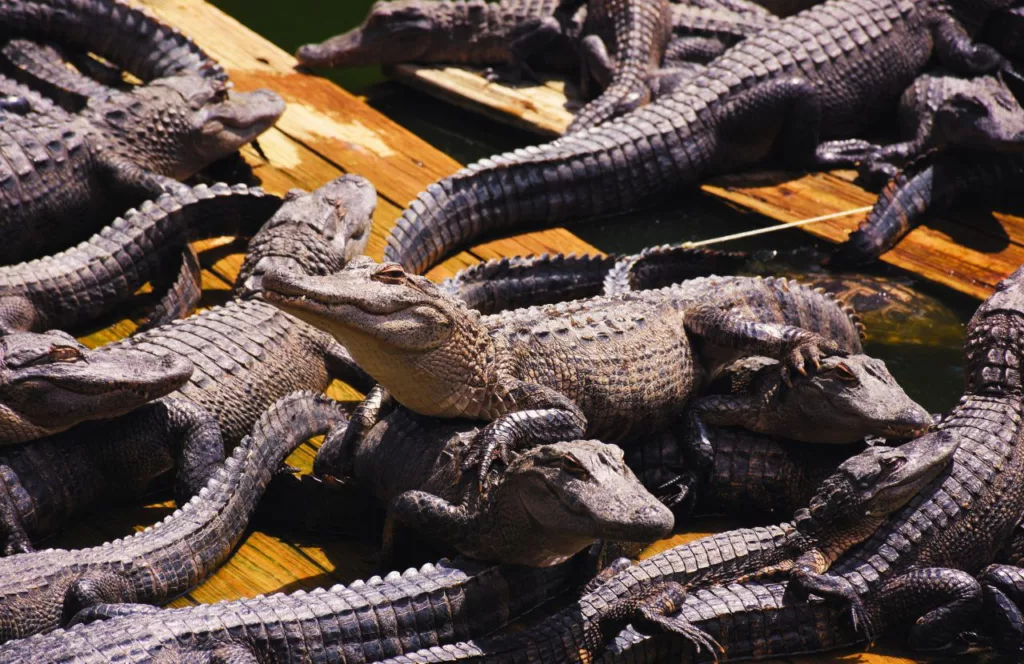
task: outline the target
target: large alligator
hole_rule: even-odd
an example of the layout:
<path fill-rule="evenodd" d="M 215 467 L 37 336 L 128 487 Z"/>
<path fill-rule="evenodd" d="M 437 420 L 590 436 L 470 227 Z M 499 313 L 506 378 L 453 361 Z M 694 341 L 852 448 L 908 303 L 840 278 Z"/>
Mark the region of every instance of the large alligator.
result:
<path fill-rule="evenodd" d="M 261 189 L 237 185 L 218 184 L 211 187 L 200 185 L 164 195 L 116 218 L 100 232 L 79 245 L 56 254 L 29 262 L 0 268 L 0 332 L 7 333 L 16 330 L 72 329 L 93 321 L 132 295 L 145 283 L 153 281 L 156 293 L 166 293 L 147 320 L 149 326 L 159 325 L 191 313 L 201 294 L 198 259 L 188 243 L 201 239 L 231 235 L 253 236 L 263 221 L 269 219 L 282 204 L 279 198 L 265 195 Z"/>
<path fill-rule="evenodd" d="M 580 44 L 586 19 L 585 9 L 573 14 L 562 10 L 562 0 L 502 0 L 493 4 L 474 0 L 396 0 L 375 3 L 361 26 L 318 44 L 308 44 L 298 49 L 297 56 L 301 64 L 312 67 L 337 67 L 410 63 L 445 63 L 499 68 L 493 75 L 516 79 L 524 72 L 541 71 L 575 75 L 581 66 Z M 775 23 L 774 17 L 753 3 L 738 0 L 734 2 L 672 3 L 670 9 L 674 40 L 668 50 L 674 54 L 673 65 L 681 58 L 693 59 L 701 54 L 707 59 L 722 52 L 730 45 Z"/>
<path fill-rule="evenodd" d="M 667 428 L 681 413 L 702 381 L 740 356 L 762 355 L 781 360 L 780 379 L 818 367 L 823 357 L 859 351 L 859 338 L 842 309 L 820 305 L 829 297 L 786 280 L 728 277 L 698 278 L 670 288 L 512 311 L 483 318 L 421 276 L 409 275 L 396 264 L 361 259 L 334 276 L 312 278 L 285 274 L 266 275 L 267 300 L 334 334 L 396 402 L 424 415 L 478 419 L 489 423 L 477 434 L 477 452 L 466 463 L 479 463 L 482 479 L 494 452 L 503 454 L 527 440 L 534 444 L 592 436 L 611 442 L 624 441 Z M 779 307 L 778 300 L 792 299 L 793 306 Z M 815 320 L 803 319 L 813 310 Z"/>
<path fill-rule="evenodd" d="M 964 396 L 936 431 L 913 442 L 956 446 L 952 466 L 905 507 L 891 515 L 869 539 L 838 560 L 812 592 L 814 596 L 836 596 L 840 601 L 799 600 L 781 583 L 742 583 L 704 588 L 666 606 L 669 620 L 689 630 L 698 629 L 722 645 L 730 659 L 775 657 L 849 646 L 898 628 L 910 627 L 910 645 L 930 649 L 948 644 L 962 630 L 973 627 L 984 604 L 990 613 L 982 628 L 1012 621 L 1016 606 L 996 600 L 1014 595 L 1004 567 L 988 568 L 1015 536 L 1024 506 L 1024 419 L 1019 366 L 1024 349 L 1024 271 L 1023 267 L 1001 283 L 996 293 L 979 308 L 968 327 Z M 447 661 L 458 659 L 494 662 L 576 660 L 592 629 L 615 603 L 665 582 L 685 580 L 694 568 L 694 558 L 677 547 L 629 568 L 600 585 L 573 607 L 543 622 L 511 651 L 498 651 L 488 643 L 468 643 L 435 649 L 404 661 Z M 639 633 L 633 625 L 615 636 L 601 662 L 695 661 L 693 646 L 687 639 L 661 633 Z M 1003 632 L 1001 645 L 1019 653 L 1020 630 Z"/>
<path fill-rule="evenodd" d="M 161 79 L 127 93 L 117 93 L 101 100 L 91 100 L 82 112 L 64 121 L 32 113 L 23 117 L 6 115 L 0 135 L 5 157 L 0 166 L 0 214 L 4 221 L 4 242 L 0 250 L 0 261 L 10 263 L 62 249 L 87 237 L 122 211 L 180 185 L 173 178 L 185 178 L 249 142 L 272 125 L 284 110 L 284 102 L 274 93 L 264 90 L 228 96 L 225 84 L 193 75 Z"/>
<path fill-rule="evenodd" d="M 648 493 L 626 466 L 621 449 L 595 441 L 571 441 L 539 446 L 516 456 L 500 474 L 491 473 L 486 479 L 487 492 L 484 498 L 468 490 L 475 485 L 476 475 L 461 470 L 476 428 L 472 422 L 456 422 L 417 415 L 399 408 L 354 440 L 329 435 L 317 456 L 314 467 L 316 474 L 352 480 L 373 493 L 389 509 L 390 529 L 400 525 L 414 529 L 443 545 L 473 558 L 511 564 L 545 566 L 561 563 L 600 539 L 648 543 L 667 535 L 673 527 L 672 513 Z M 353 418 L 363 416 L 359 409 Z"/>
<path fill-rule="evenodd" d="M 896 106 L 899 96 L 934 56 L 956 71 L 988 72 L 1004 63 L 992 48 L 973 44 L 965 26 L 979 26 L 989 12 L 1008 1 L 936 3 L 908 0 L 830 0 L 743 40 L 707 65 L 706 69 L 669 96 L 593 130 L 483 160 L 429 186 L 404 212 L 391 233 L 384 258 L 420 274 L 443 258 L 485 237 L 629 210 L 698 183 L 709 176 L 751 168 L 777 155 L 782 162 L 799 166 L 843 164 L 842 154 L 822 139 L 845 139 L 863 132 Z"/>
<path fill-rule="evenodd" d="M 588 0 L 584 34 L 581 44 L 582 61 L 581 90 L 584 99 L 596 97 L 577 112 L 565 133 L 572 134 L 598 125 L 649 103 L 652 93 L 648 82 L 652 75 L 662 64 L 671 34 L 671 16 L 669 0 Z M 571 11 L 583 4 L 585 0 L 566 0 L 559 11 Z M 593 80 L 598 82 L 603 90 L 598 96 L 592 93 L 589 83 Z"/>
<path fill-rule="evenodd" d="M 278 401 L 255 423 L 252 432 L 210 476 L 203 489 L 167 518 L 139 533 L 92 548 L 76 550 L 52 549 L 9 556 L 0 561 L 0 642 L 16 639 L 62 627 L 81 609 L 100 604 L 138 603 L 158 605 L 189 591 L 220 566 L 241 538 L 264 491 L 288 454 L 307 439 L 344 425 L 347 418 L 339 403 L 313 393 L 296 393 Z"/>

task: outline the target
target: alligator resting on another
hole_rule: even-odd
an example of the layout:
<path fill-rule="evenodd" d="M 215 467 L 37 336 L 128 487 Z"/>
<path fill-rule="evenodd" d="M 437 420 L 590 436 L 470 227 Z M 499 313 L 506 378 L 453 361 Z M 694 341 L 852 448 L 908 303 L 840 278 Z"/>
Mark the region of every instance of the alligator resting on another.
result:
<path fill-rule="evenodd" d="M 647 543 L 667 535 L 673 527 L 673 514 L 646 491 L 625 464 L 620 448 L 595 441 L 572 441 L 538 446 L 519 454 L 499 473 L 491 472 L 486 479 L 486 497 L 475 491 L 476 474 L 463 472 L 462 463 L 468 454 L 476 429 L 472 423 L 430 418 L 399 408 L 353 441 L 336 434 L 328 437 L 318 454 L 313 468 L 318 475 L 350 479 L 372 491 L 389 510 L 389 531 L 399 524 L 413 529 L 447 547 L 477 559 L 518 565 L 549 566 L 563 562 L 600 539 Z M 368 407 L 365 403 L 353 417 L 360 418 Z"/>
<path fill-rule="evenodd" d="M 189 591 L 220 566 L 241 538 L 266 487 L 289 453 L 309 438 L 346 423 L 345 413 L 337 402 L 309 392 L 293 394 L 275 403 L 256 423 L 251 434 L 240 443 L 231 456 L 216 468 L 200 492 L 163 521 L 139 533 L 89 549 L 37 551 L 0 559 L 0 642 L 16 639 L 62 627 L 80 610 L 100 604 L 136 603 L 160 604 Z"/>
<path fill-rule="evenodd" d="M 392 230 L 384 258 L 420 274 L 445 257 L 490 236 L 626 211 L 652 203 L 660 196 L 674 194 L 713 175 L 744 170 L 774 158 L 788 165 L 819 167 L 847 163 L 840 150 L 825 141 L 861 135 L 894 108 L 900 95 L 935 57 L 956 72 L 991 73 L 1005 61 L 992 48 L 973 44 L 967 29 L 981 25 L 992 10 L 1011 4 L 1009 0 L 957 0 L 941 3 L 924 0 L 830 0 L 745 39 L 708 64 L 706 69 L 667 97 L 589 131 L 482 160 L 430 186 L 407 208 Z"/>
<path fill-rule="evenodd" d="M 184 187 L 175 180 L 189 177 L 215 161 L 229 155 L 270 127 L 284 111 L 284 101 L 268 90 L 228 94 L 226 84 L 193 74 L 160 79 L 126 92 L 118 92 L 104 98 L 90 100 L 81 113 L 60 118 L 48 115 L 5 115 L 0 134 L 5 159 L 0 162 L 0 228 L 6 241 L 0 247 L 0 262 L 11 263 L 57 251 L 86 238 L 128 208 L 168 191 Z"/>
<path fill-rule="evenodd" d="M 596 298 L 481 317 L 424 278 L 408 274 L 397 265 L 361 259 L 334 276 L 313 278 L 274 273 L 266 276 L 267 299 L 343 340 L 355 359 L 399 403 L 421 414 L 442 417 L 466 417 L 488 422 L 477 436 L 477 452 L 466 463 L 479 463 L 482 480 L 495 452 L 501 456 L 521 445 L 577 439 L 585 435 L 612 442 L 625 441 L 668 428 L 681 414 L 704 380 L 740 356 L 763 355 L 781 360 L 780 379 L 818 367 L 824 357 L 860 351 L 858 334 L 841 308 L 819 306 L 829 297 L 785 280 L 733 277 L 697 279 L 665 289 L 633 293 L 613 298 Z M 805 329 L 803 316 L 813 311 L 817 320 L 805 322 L 820 333 Z M 354 436 L 362 423 L 348 429 Z M 778 306 L 789 299 L 793 306 Z"/>

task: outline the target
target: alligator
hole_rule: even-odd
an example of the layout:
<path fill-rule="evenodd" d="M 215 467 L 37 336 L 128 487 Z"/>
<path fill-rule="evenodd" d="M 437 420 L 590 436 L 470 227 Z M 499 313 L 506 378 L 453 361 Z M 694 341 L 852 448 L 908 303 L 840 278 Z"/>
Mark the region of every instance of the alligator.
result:
<path fill-rule="evenodd" d="M 352 441 L 338 434 L 327 437 L 315 460 L 314 473 L 353 482 L 371 491 L 381 503 L 388 506 L 388 533 L 400 525 L 421 532 L 431 539 L 472 558 L 516 565 L 547 566 L 562 563 L 600 538 L 648 543 L 667 535 L 673 527 L 672 513 L 645 490 L 625 465 L 621 448 L 596 441 L 571 441 L 539 446 L 519 454 L 501 473 L 487 476 L 487 497 L 479 498 L 467 489 L 475 478 L 460 468 L 477 429 L 473 423 L 430 418 L 399 408 Z M 363 404 L 353 417 L 361 418 L 369 405 Z M 396 467 L 395 458 L 406 460 Z"/>
<path fill-rule="evenodd" d="M 918 440 L 937 442 L 951 438 L 956 446 L 952 466 L 905 507 L 889 516 L 871 537 L 839 559 L 813 589 L 813 596 L 804 603 L 781 583 L 745 583 L 698 590 L 666 606 L 669 619 L 688 630 L 699 629 L 725 647 L 729 658 L 781 656 L 850 646 L 898 628 L 909 627 L 909 644 L 915 648 L 934 649 L 948 644 L 960 632 L 973 626 L 983 608 L 989 612 L 981 627 L 1012 623 L 1017 606 L 997 601 L 1013 591 L 1010 584 L 998 582 L 1007 567 L 990 568 L 1017 533 L 1024 506 L 1024 461 L 1021 374 L 1017 371 L 1024 349 L 1024 271 L 1023 267 L 1001 282 L 993 295 L 980 306 L 967 328 L 964 396 L 934 432 Z M 586 626 L 615 600 L 635 594 L 623 588 L 646 588 L 687 575 L 688 563 L 673 548 L 623 572 L 586 596 L 585 613 L 569 611 L 543 623 L 530 647 L 535 661 L 576 661 Z M 693 661 L 693 646 L 686 638 L 640 634 L 633 625 L 617 635 L 603 661 Z M 499 654 L 485 644 L 469 643 L 432 650 L 429 661 L 485 657 L 487 661 L 517 661 L 515 654 Z M 1018 628 L 1000 633 L 999 645 L 1019 653 L 1021 636 Z M 738 639 L 734 625 L 750 626 Z"/>
<path fill-rule="evenodd" d="M 181 186 L 177 181 L 232 153 L 270 127 L 284 110 L 284 102 L 274 93 L 264 90 L 228 96 L 225 84 L 193 75 L 160 79 L 132 91 L 89 102 L 85 110 L 65 121 L 32 114 L 22 117 L 7 115 L 0 131 L 0 142 L 7 156 L 0 169 L 3 194 L 0 201 L 6 240 L 0 250 L 0 259 L 8 264 L 61 249 L 84 239 L 123 210 Z"/>
<path fill-rule="evenodd" d="M 375 3 L 363 23 L 359 27 L 320 43 L 303 45 L 297 52 L 299 63 L 309 67 L 341 67 L 411 63 L 434 64 L 456 64 L 498 68 L 487 75 L 495 79 L 518 80 L 525 72 L 536 77 L 535 70 L 577 76 L 581 63 L 580 44 L 586 20 L 586 9 L 573 13 L 562 10 L 562 0 L 502 0 L 496 3 L 487 3 L 476 0 L 396 0 Z M 743 0 L 672 4 L 670 10 L 674 37 L 667 54 L 672 65 L 693 58 L 707 60 L 743 38 L 775 23 L 775 18 L 756 5 Z"/>
<path fill-rule="evenodd" d="M 337 178 L 312 193 L 292 189 L 285 197 L 284 204 L 254 237 L 236 282 L 236 298 L 186 319 L 159 326 L 103 347 L 107 349 L 132 349 L 158 358 L 173 355 L 190 359 L 196 367 L 189 383 L 171 395 L 199 406 L 217 420 L 226 445 L 233 446 L 247 434 L 260 414 L 279 398 L 297 390 L 324 390 L 333 377 L 367 388 L 365 374 L 355 366 L 347 351 L 331 337 L 264 302 L 260 293 L 265 270 L 294 270 L 312 274 L 329 274 L 342 268 L 346 261 L 363 250 L 369 237 L 369 228 L 376 205 L 376 189 L 364 178 L 348 175 Z"/>
<path fill-rule="evenodd" d="M 120 81 L 120 69 L 110 73 L 110 77 L 116 73 L 118 80 L 105 79 L 100 81 L 67 66 L 76 55 L 54 44 L 36 42 L 25 39 L 11 39 L 0 50 L 0 70 L 10 77 L 31 87 L 69 112 L 80 112 L 90 98 L 101 98 L 109 96 L 114 89 L 130 90 L 129 85 Z M 81 66 L 85 67 L 91 61 L 102 67 L 98 61 L 83 56 Z"/>
<path fill-rule="evenodd" d="M 80 52 L 91 52 L 128 71 L 145 82 L 181 74 L 196 74 L 216 81 L 227 82 L 227 76 L 223 68 L 200 48 L 176 29 L 162 23 L 144 11 L 116 0 L 3 0 L 0 4 L 0 39 L 21 38 L 55 43 Z"/>
<path fill-rule="evenodd" d="M 987 73 L 1005 64 L 992 47 L 972 43 L 966 26 L 980 25 L 990 11 L 1009 4 L 1008 0 L 935 4 L 905 0 L 830 0 L 739 42 L 671 95 L 590 131 L 482 160 L 429 186 L 406 210 L 391 231 L 384 257 L 420 274 L 443 258 L 487 236 L 630 210 L 713 175 L 751 168 L 777 155 L 783 164 L 825 166 L 846 163 L 841 150 L 821 139 L 840 139 L 863 133 L 895 107 L 897 99 L 935 56 L 953 71 Z"/>
<path fill-rule="evenodd" d="M 627 624 L 639 629 L 677 634 L 712 652 L 719 649 L 731 659 L 735 654 L 762 657 L 798 644 L 800 637 L 779 629 L 797 624 L 755 620 L 757 604 L 766 605 L 770 598 L 752 595 L 745 603 L 725 604 L 741 594 L 735 590 L 782 576 L 796 595 L 796 587 L 815 588 L 834 561 L 878 530 L 890 515 L 902 508 L 948 468 L 957 446 L 953 435 L 940 434 L 917 439 L 898 448 L 872 447 L 842 463 L 819 487 L 806 508 L 797 509 L 793 521 L 773 526 L 727 531 L 678 546 L 635 564 L 627 559 L 619 560 L 589 583 L 579 599 L 525 631 L 403 654 L 388 660 L 389 664 L 465 660 L 493 662 L 587 662 L 670 661 L 668 652 L 649 653 L 638 648 L 625 653 L 614 650 L 603 654 L 608 644 Z M 708 612 L 698 624 L 705 626 L 728 621 L 731 614 L 750 613 L 750 623 L 733 622 L 737 629 L 711 634 L 688 622 L 694 608 L 713 606 L 707 597 L 723 597 L 715 611 Z M 681 661 L 694 661 L 693 650 L 670 653 Z M 813 623 L 807 626 L 812 636 L 817 632 Z"/>
<path fill-rule="evenodd" d="M 571 134 L 593 127 L 647 104 L 652 97 L 648 79 L 661 66 L 671 34 L 670 4 L 668 0 L 564 0 L 560 10 L 571 11 L 586 3 L 587 13 L 580 45 L 582 56 L 581 91 L 584 99 L 595 98 L 578 111 L 565 132 Z M 589 84 L 591 80 L 597 81 L 603 90 L 599 95 L 594 94 Z"/>
<path fill-rule="evenodd" d="M 310 437 L 323 434 L 347 421 L 339 403 L 313 393 L 300 392 L 279 400 L 256 422 L 251 433 L 211 475 L 204 488 L 167 518 L 144 531 L 97 547 L 77 550 L 52 549 L 9 556 L 0 561 L 0 642 L 20 638 L 64 626 L 80 609 L 99 604 L 136 603 L 161 604 L 182 594 L 199 584 L 225 561 L 241 538 L 262 494 L 288 454 Z"/>
<path fill-rule="evenodd" d="M 0 268 L 0 332 L 7 333 L 16 330 L 72 329 L 94 321 L 130 297 L 145 283 L 153 281 L 155 293 L 166 293 L 144 323 L 144 328 L 159 325 L 191 313 L 201 295 L 200 270 L 196 256 L 189 243 L 197 240 L 228 235 L 253 236 L 262 221 L 270 218 L 282 204 L 279 198 L 265 195 L 261 189 L 238 185 L 217 184 L 211 187 L 200 185 L 166 194 L 118 217 L 97 234 L 73 248 L 33 261 Z"/>
<path fill-rule="evenodd" d="M 417 413 L 440 417 L 464 417 L 487 421 L 466 464 L 479 462 L 482 480 L 495 451 L 501 456 L 526 440 L 536 443 L 582 438 L 584 434 L 609 442 L 624 441 L 664 429 L 679 416 L 702 381 L 740 356 L 762 355 L 781 360 L 781 381 L 819 366 L 823 357 L 859 352 L 860 338 L 841 308 L 822 306 L 828 297 L 787 280 L 734 277 L 699 278 L 669 288 L 518 310 L 483 318 L 421 276 L 409 275 L 399 265 L 360 259 L 336 275 L 316 277 L 271 273 L 264 278 L 267 300 L 329 332 L 344 343 L 358 364 L 381 383 L 385 404 L 392 399 Z M 780 307 L 777 302 L 791 298 L 794 306 Z M 805 321 L 803 314 L 813 310 L 817 319 Z M 362 423 L 347 430 L 355 436 Z M 660 370 L 668 362 L 673 371 Z"/>
<path fill-rule="evenodd" d="M 544 568 L 498 566 L 459 559 L 453 563 L 444 562 L 333 587 L 176 609 L 159 609 L 145 605 L 100 605 L 78 612 L 72 627 L 0 645 L 1 662 L 75 661 L 84 664 L 150 662 L 157 660 L 169 664 L 228 662 L 326 663 L 341 661 L 375 662 L 408 650 L 464 640 L 490 633 L 565 590 L 574 566 L 566 565 Z"/>

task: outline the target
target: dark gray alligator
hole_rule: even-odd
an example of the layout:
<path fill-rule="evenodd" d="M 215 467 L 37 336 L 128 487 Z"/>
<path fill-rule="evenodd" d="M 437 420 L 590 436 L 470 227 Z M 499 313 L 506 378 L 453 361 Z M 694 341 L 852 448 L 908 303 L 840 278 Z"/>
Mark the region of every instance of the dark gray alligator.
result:
<path fill-rule="evenodd" d="M 813 586 L 812 595 L 834 597 L 840 601 L 800 600 L 779 583 L 745 583 L 697 590 L 667 607 L 668 621 L 699 629 L 725 647 L 729 658 L 772 657 L 848 646 L 899 628 L 909 628 L 911 646 L 934 649 L 950 642 L 960 631 L 974 627 L 980 611 L 988 610 L 982 628 L 1018 624 L 1001 634 L 1000 645 L 1018 653 L 1022 636 L 1017 605 L 999 599 L 1015 597 L 1004 567 L 988 568 L 1017 534 L 1017 527 L 1024 509 L 1024 448 L 1022 444 L 1022 382 L 1018 368 L 1024 348 L 1024 267 L 1002 282 L 994 295 L 981 305 L 968 327 L 965 372 L 966 391 L 962 399 L 935 431 L 914 443 L 956 444 L 952 466 L 902 509 L 892 514 L 870 538 L 843 556 Z M 582 613 L 570 609 L 539 626 L 529 645 L 519 642 L 517 652 L 499 653 L 483 644 L 466 644 L 431 651 L 427 662 L 462 658 L 513 662 L 531 655 L 533 661 L 560 661 L 583 646 L 587 626 L 618 599 L 657 584 L 686 578 L 695 561 L 674 548 L 628 569 L 589 594 Z M 694 661 L 693 644 L 686 639 L 659 633 L 648 637 L 632 626 L 617 634 L 602 662 Z M 734 625 L 750 627 L 737 639 Z"/>
<path fill-rule="evenodd" d="M 570 10 L 586 3 L 587 12 L 581 44 L 582 58 L 581 92 L 585 99 L 596 97 L 577 112 L 565 133 L 570 134 L 602 124 L 612 118 L 626 113 L 649 103 L 652 95 L 648 82 L 653 72 L 661 66 L 671 34 L 670 3 L 666 0 L 566 0 L 559 11 Z M 603 90 L 599 96 L 594 94 L 589 85 L 590 80 L 596 80 Z"/>
<path fill-rule="evenodd" d="M 325 589 L 168 610 L 142 605 L 103 605 L 79 612 L 75 627 L 8 643 L 0 648 L 0 663 L 73 661 L 86 664 L 164 661 L 168 663 L 266 662 L 302 664 L 347 661 L 371 663 L 413 649 L 460 641 L 490 633 L 565 590 L 571 568 L 567 565 L 545 568 L 495 566 L 471 561 L 443 562 Z"/>
<path fill-rule="evenodd" d="M 586 19 L 586 9 L 574 13 L 563 10 L 561 0 L 503 0 L 494 4 L 475 0 L 397 0 L 375 3 L 361 26 L 318 44 L 308 44 L 298 50 L 297 57 L 302 65 L 313 67 L 337 67 L 411 63 L 446 63 L 499 68 L 492 75 L 515 80 L 525 72 L 541 71 L 575 75 L 580 67 L 580 44 Z M 671 4 L 670 9 L 674 37 L 666 55 L 673 65 L 685 60 L 708 60 L 743 38 L 773 24 L 777 20 L 758 6 L 744 1 Z"/>
<path fill-rule="evenodd" d="M 333 377 L 366 386 L 365 375 L 355 366 L 347 352 L 334 339 L 263 301 L 260 294 L 262 275 L 267 270 L 292 270 L 305 274 L 329 274 L 340 269 L 365 247 L 376 202 L 375 188 L 359 176 L 342 176 L 310 194 L 296 189 L 286 195 L 283 207 L 254 236 L 236 284 L 237 297 L 223 306 L 214 307 L 189 318 L 163 325 L 104 347 L 111 349 L 131 349 L 159 358 L 170 355 L 187 358 L 196 366 L 189 383 L 173 395 L 197 405 L 217 419 L 226 444 L 233 446 L 246 435 L 259 415 L 278 399 L 297 390 L 324 390 Z"/>
<path fill-rule="evenodd" d="M 1005 62 L 991 47 L 974 45 L 965 26 L 979 26 L 990 11 L 1008 3 L 1004 0 L 981 2 L 958 1 L 938 6 L 925 0 L 831 0 L 739 42 L 671 95 L 594 130 L 485 159 L 429 186 L 407 209 L 392 230 L 384 258 L 419 274 L 450 254 L 485 237 L 633 209 L 716 174 L 745 170 L 778 154 L 783 162 L 801 166 L 842 164 L 841 154 L 821 139 L 841 139 L 856 135 L 881 119 L 934 56 L 955 71 L 988 72 Z"/>
<path fill-rule="evenodd" d="M 93 321 L 127 299 L 145 283 L 153 281 L 156 293 L 167 291 L 147 320 L 148 326 L 159 325 L 191 313 L 201 294 L 199 263 L 189 243 L 201 239 L 230 235 L 253 236 L 262 222 L 271 217 L 282 204 L 279 198 L 265 195 L 261 189 L 237 185 L 218 184 L 211 187 L 204 185 L 183 189 L 146 202 L 137 210 L 130 210 L 85 242 L 57 254 L 28 262 L 0 268 L 0 332 L 7 333 L 16 330 L 72 329 Z"/>
<path fill-rule="evenodd" d="M 229 155 L 270 127 L 284 110 L 284 103 L 277 95 L 265 90 L 229 96 L 224 83 L 192 75 L 161 79 L 127 93 L 117 93 L 101 100 L 91 100 L 82 113 L 63 120 L 31 113 L 23 117 L 7 115 L 0 130 L 0 142 L 6 158 L 0 163 L 0 209 L 6 241 L 0 251 L 0 261 L 10 263 L 56 251 L 82 240 L 124 210 L 179 186 L 174 179 L 186 178 L 216 160 Z"/>
<path fill-rule="evenodd" d="M 645 490 L 625 465 L 621 449 L 595 441 L 571 441 L 540 446 L 515 456 L 500 473 L 487 476 L 485 497 L 475 491 L 476 473 L 464 473 L 461 467 L 477 429 L 472 422 L 456 422 L 420 416 L 400 407 L 353 441 L 336 434 L 328 437 L 316 458 L 314 469 L 318 475 L 350 479 L 372 492 L 389 509 L 390 529 L 401 524 L 469 557 L 502 563 L 537 566 L 557 565 L 590 546 L 597 538 L 649 543 L 670 533 L 673 525 L 672 513 Z M 353 417 L 362 417 L 366 404 Z"/>
<path fill-rule="evenodd" d="M 0 561 L 0 640 L 7 641 L 54 629 L 65 625 L 81 609 L 99 604 L 136 603 L 161 604 L 195 587 L 226 560 L 245 531 L 264 490 L 289 453 L 311 436 L 320 435 L 347 422 L 343 409 L 335 401 L 309 392 L 293 394 L 275 403 L 255 424 L 252 432 L 214 472 L 198 494 L 165 519 L 142 532 L 97 547 L 78 550 L 49 550 L 13 555 Z"/>
<path fill-rule="evenodd" d="M 813 588 L 840 556 L 875 533 L 889 516 L 906 505 L 914 496 L 948 468 L 957 446 L 952 435 L 918 439 L 899 448 L 872 447 L 842 463 L 822 484 L 805 508 L 796 511 L 794 521 L 774 526 L 730 531 L 703 538 L 656 555 L 637 564 L 622 559 L 589 583 L 582 596 L 569 606 L 522 633 L 434 648 L 393 658 L 388 664 L 463 660 L 506 662 L 626 661 L 632 656 L 643 662 L 670 661 L 667 655 L 682 656 L 681 662 L 695 660 L 688 651 L 658 652 L 656 657 L 638 649 L 625 654 L 614 649 L 600 658 L 609 643 L 627 624 L 646 630 L 676 633 L 714 654 L 719 648 L 731 660 L 735 652 L 762 657 L 798 642 L 791 632 L 796 624 L 752 621 L 742 628 L 709 635 L 687 620 L 691 614 L 685 609 L 706 605 L 718 587 L 736 592 L 737 584 L 788 576 L 790 586 Z M 722 602 L 716 613 L 724 620 L 753 602 L 735 605 Z M 811 623 L 800 634 L 805 638 L 832 625 Z M 772 637 L 772 651 L 760 652 Z M 710 615 L 702 624 L 714 623 Z"/>
<path fill-rule="evenodd" d="M 523 442 L 544 443 L 590 435 L 612 442 L 629 440 L 663 429 L 679 417 L 701 382 L 740 356 L 763 355 L 783 360 L 779 377 L 787 383 L 792 372 L 803 373 L 820 365 L 822 357 L 859 351 L 859 337 L 842 308 L 821 306 L 829 297 L 785 280 L 727 277 L 698 278 L 671 288 L 513 311 L 483 318 L 424 278 L 409 275 L 397 265 L 361 259 L 334 276 L 315 278 L 270 273 L 266 278 L 266 299 L 327 330 L 344 343 L 361 367 L 376 378 L 395 401 L 421 414 L 442 417 L 467 417 L 488 422 L 477 437 L 482 478 L 495 450 L 503 454 Z M 793 306 L 779 307 L 778 301 L 792 298 Z"/>

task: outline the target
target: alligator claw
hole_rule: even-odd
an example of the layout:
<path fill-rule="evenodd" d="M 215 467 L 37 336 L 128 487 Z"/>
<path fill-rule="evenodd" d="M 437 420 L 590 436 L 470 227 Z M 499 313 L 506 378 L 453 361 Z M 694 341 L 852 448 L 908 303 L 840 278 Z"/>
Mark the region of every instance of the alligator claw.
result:
<path fill-rule="evenodd" d="M 714 638 L 678 614 L 679 607 L 686 598 L 686 590 L 680 583 L 668 582 L 651 589 L 647 596 L 638 603 L 633 625 L 640 632 L 646 628 L 653 627 L 666 632 L 677 634 L 694 644 L 697 652 L 707 650 L 717 662 L 719 653 L 724 654 L 725 650 Z"/>

